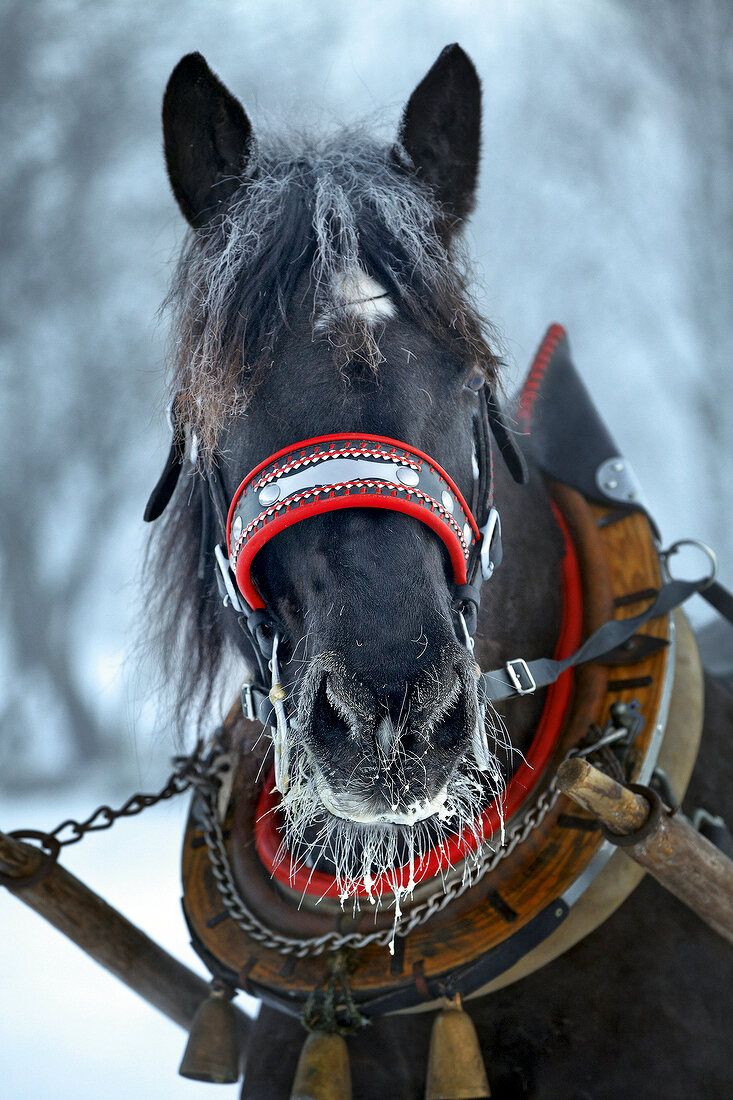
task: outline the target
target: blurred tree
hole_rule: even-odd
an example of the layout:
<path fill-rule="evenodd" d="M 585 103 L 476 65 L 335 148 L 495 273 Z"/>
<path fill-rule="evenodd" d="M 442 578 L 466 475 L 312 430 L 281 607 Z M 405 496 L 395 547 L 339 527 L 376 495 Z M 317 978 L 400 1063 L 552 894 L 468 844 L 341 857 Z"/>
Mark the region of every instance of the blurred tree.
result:
<path fill-rule="evenodd" d="M 119 752 L 124 740 L 122 706 L 112 715 L 97 703 L 93 648 L 117 647 L 123 623 L 107 620 L 108 641 L 98 631 L 106 611 L 114 616 L 121 561 L 132 542 L 130 521 L 144 499 L 134 445 L 149 444 L 154 379 L 149 324 L 163 289 L 159 277 L 151 279 L 151 256 L 141 278 L 141 257 L 129 254 L 121 225 L 134 218 L 136 241 L 147 226 L 155 234 L 160 200 L 132 143 L 144 133 L 149 157 L 158 156 L 155 118 L 142 118 L 143 104 L 129 75 L 129 54 L 144 27 L 139 21 L 125 32 L 115 19 L 89 20 L 89 39 L 77 45 L 74 65 L 64 44 L 58 7 L 17 2 L 7 10 L 0 45 L 0 96 L 4 105 L 5 147 L 13 150 L 2 162 L 1 310 L 3 315 L 1 392 L 3 408 L 0 550 L 3 574 L 5 643 L 1 661 L 8 688 L 0 714 L 0 784 L 40 778 L 47 769 L 60 777 L 98 758 Z"/>
<path fill-rule="evenodd" d="M 679 262 L 687 269 L 687 319 L 694 331 L 697 369 L 683 396 L 693 401 L 712 441 L 731 440 L 731 403 L 727 397 L 731 386 L 730 343 L 733 330 L 733 104 L 733 6 L 725 0 L 700 0 L 692 6 L 680 0 L 647 0 L 642 4 L 625 2 L 622 6 L 635 22 L 640 43 L 678 96 L 678 118 L 690 150 L 686 198 L 681 225 L 683 239 L 678 242 Z M 729 492 L 728 463 L 718 462 L 712 470 L 717 482 L 705 486 L 704 492 L 712 498 L 718 516 L 716 545 L 725 546 L 730 534 L 729 516 L 717 506 Z"/>
<path fill-rule="evenodd" d="M 731 499 L 725 465 L 703 445 L 709 437 L 720 450 L 729 432 L 728 358 L 733 322 L 731 34 L 733 8 L 723 0 L 567 5 L 558 0 L 499 0 L 493 5 L 376 0 L 368 8 L 327 0 L 315 7 L 274 0 L 265 5 L 159 0 L 153 5 L 67 0 L 5 0 L 0 38 L 0 119 L 5 153 L 0 162 L 0 372 L 3 430 L 0 442 L 0 567 L 4 579 L 0 607 L 0 785 L 73 774 L 83 761 L 103 760 L 129 749 L 130 723 L 119 666 L 136 605 L 128 590 L 141 554 L 141 512 L 165 438 L 150 410 L 162 410 L 161 342 L 150 323 L 165 292 L 166 266 L 181 226 L 164 179 L 158 120 L 160 95 L 171 67 L 186 50 L 200 48 L 252 113 L 259 133 L 263 115 L 282 116 L 297 129 L 304 114 L 321 118 L 323 130 L 377 108 L 391 136 L 405 96 L 445 43 L 458 38 L 475 58 L 486 92 L 485 155 L 472 246 L 487 272 L 481 300 L 506 331 L 521 365 L 552 313 L 568 322 L 590 384 L 614 425 L 629 438 L 667 532 L 676 513 L 725 551 L 733 546 L 721 500 Z M 687 439 L 657 462 L 671 425 L 686 425 Z"/>

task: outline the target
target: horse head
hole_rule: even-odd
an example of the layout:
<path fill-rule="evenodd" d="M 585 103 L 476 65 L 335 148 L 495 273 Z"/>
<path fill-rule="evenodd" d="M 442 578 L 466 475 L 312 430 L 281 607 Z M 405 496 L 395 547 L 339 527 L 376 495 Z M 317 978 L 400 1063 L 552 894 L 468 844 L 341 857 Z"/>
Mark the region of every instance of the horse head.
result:
<path fill-rule="evenodd" d="M 466 606 L 455 585 L 476 567 L 493 479 L 487 423 L 498 369 L 490 335 L 467 296 L 460 229 L 473 206 L 479 159 L 480 84 L 472 63 L 458 46 L 447 47 L 407 102 L 395 143 L 382 145 L 354 131 L 326 143 L 306 142 L 296 151 L 255 138 L 249 117 L 197 53 L 182 59 L 170 78 L 163 109 L 166 160 L 173 192 L 192 230 L 171 297 L 178 313 L 174 405 L 176 418 L 175 461 L 192 448 L 191 479 L 179 492 L 180 509 L 169 525 L 169 546 L 188 546 L 176 584 L 188 586 L 197 668 L 212 671 L 225 633 L 251 664 L 253 647 L 271 656 L 274 633 L 287 715 L 285 738 L 290 767 L 283 801 L 292 842 L 318 843 L 347 878 L 336 851 L 369 852 L 369 862 L 388 865 L 418 832 L 426 844 L 473 816 L 477 802 L 502 781 L 498 762 L 487 749 Z M 214 579 L 214 547 L 228 537 L 227 554 L 234 569 L 243 522 L 236 503 L 259 495 L 259 524 L 269 521 L 267 492 L 313 492 L 301 465 L 313 455 L 297 448 L 326 438 L 328 463 L 359 460 L 362 490 L 391 476 L 390 502 L 357 500 L 337 509 L 313 509 L 304 522 L 286 523 L 259 547 L 231 599 L 244 613 L 221 607 Z M 423 460 L 438 480 L 429 498 L 419 485 Z"/>

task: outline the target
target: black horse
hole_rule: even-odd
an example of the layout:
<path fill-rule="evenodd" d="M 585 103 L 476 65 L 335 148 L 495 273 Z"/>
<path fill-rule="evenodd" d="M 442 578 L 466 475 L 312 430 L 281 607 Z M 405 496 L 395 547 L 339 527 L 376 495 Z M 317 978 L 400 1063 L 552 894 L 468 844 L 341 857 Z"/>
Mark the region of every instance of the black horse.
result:
<path fill-rule="evenodd" d="M 445 49 L 407 103 L 395 145 L 378 144 L 359 131 L 291 147 L 256 140 L 246 113 L 197 54 L 184 58 L 172 74 L 164 102 L 165 155 L 174 196 L 192 228 L 170 299 L 175 313 L 174 446 L 148 513 L 158 515 L 191 457 L 156 542 L 152 592 L 166 624 L 165 647 L 182 720 L 211 702 L 230 655 L 242 666 L 266 667 L 277 635 L 281 690 L 289 712 L 280 731 L 278 782 L 286 809 L 286 840 L 309 866 L 334 873 L 346 891 L 364 869 L 377 875 L 418 847 L 421 855 L 495 795 L 530 745 L 545 702 L 542 690 L 509 700 L 488 716 L 489 740 L 482 740 L 484 706 L 474 667 L 499 668 L 519 653 L 531 660 L 553 652 L 561 626 L 561 566 L 565 544 L 543 478 L 530 461 L 528 477 L 499 411 L 501 373 L 496 336 L 472 305 L 459 230 L 474 206 L 480 147 L 480 83 L 468 56 L 456 45 Z M 641 1091 L 664 1097 L 729 1096 L 731 1062 L 725 1000 L 733 977 L 718 938 L 655 884 L 646 880 L 600 931 L 536 974 L 470 1006 L 486 1056 L 493 1096 L 618 1098 Z M 264 612 L 247 625 L 222 602 L 218 585 L 234 582 L 214 553 L 227 528 L 226 509 L 246 474 L 302 440 L 335 439 L 331 433 L 403 441 L 448 473 L 456 497 L 480 515 L 488 477 L 504 523 L 503 563 L 477 596 L 458 583 L 446 537 L 394 507 L 343 507 L 282 528 L 250 558 L 248 578 Z M 431 1020 L 423 1015 L 380 1017 L 350 1041 L 355 1096 L 421 1097 Z M 255 1027 L 243 1096 L 288 1097 L 301 1038 L 298 1022 L 264 1006 Z M 732 767 L 719 732 L 732 713 L 728 696 L 711 686 L 701 753 L 687 797 L 724 813 Z M 488 475 L 476 422 L 487 408 L 503 456 Z M 236 509 L 229 518 L 232 558 L 238 533 Z M 228 601 L 243 607 L 240 593 L 229 590 Z"/>

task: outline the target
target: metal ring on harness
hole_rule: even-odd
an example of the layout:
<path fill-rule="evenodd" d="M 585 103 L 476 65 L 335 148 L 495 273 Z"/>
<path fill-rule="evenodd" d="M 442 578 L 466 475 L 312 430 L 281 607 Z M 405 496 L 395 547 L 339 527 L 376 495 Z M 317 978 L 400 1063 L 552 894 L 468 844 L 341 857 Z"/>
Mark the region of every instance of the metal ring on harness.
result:
<path fill-rule="evenodd" d="M 7 834 L 10 838 L 17 840 L 38 840 L 42 846 L 40 853 L 43 857 L 38 867 L 26 875 L 14 875 L 8 872 L 0 872 L 0 884 L 11 890 L 21 890 L 36 885 L 45 879 L 57 863 L 61 845 L 57 837 L 39 830 L 27 829 L 16 830 Z"/>
<path fill-rule="evenodd" d="M 718 563 L 717 556 L 712 548 L 702 541 L 694 538 L 685 538 L 676 541 L 668 548 L 660 552 L 659 556 L 664 562 L 671 580 L 676 580 L 669 564 L 669 559 L 679 552 L 683 546 L 692 546 L 702 551 L 708 558 L 710 565 L 710 573 L 708 577 L 702 579 L 700 591 L 704 590 L 714 583 L 718 570 Z"/>

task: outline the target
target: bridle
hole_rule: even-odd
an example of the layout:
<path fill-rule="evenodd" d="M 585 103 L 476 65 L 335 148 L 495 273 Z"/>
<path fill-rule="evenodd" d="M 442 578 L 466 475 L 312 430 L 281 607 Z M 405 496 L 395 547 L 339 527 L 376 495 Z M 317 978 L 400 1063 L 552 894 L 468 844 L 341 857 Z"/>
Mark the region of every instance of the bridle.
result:
<path fill-rule="evenodd" d="M 275 787 L 283 793 L 287 790 L 289 727 L 292 717 L 280 679 L 280 648 L 286 632 L 252 580 L 252 563 L 263 546 L 280 531 L 315 515 L 356 507 L 380 508 L 404 513 L 426 524 L 446 546 L 453 573 L 452 605 L 457 637 L 473 653 L 482 581 L 489 580 L 502 559 L 501 524 L 493 499 L 494 473 L 492 434 L 513 478 L 522 485 L 528 480 L 527 465 L 492 394 L 483 386 L 477 393 L 478 405 L 474 418 L 474 475 L 470 507 L 449 474 L 433 458 L 405 442 L 374 434 L 332 433 L 295 443 L 265 458 L 243 479 L 229 504 L 215 459 L 202 472 L 202 512 L 199 575 L 203 580 L 209 567 L 215 523 L 220 533 L 214 549 L 216 579 L 223 604 L 237 619 L 242 652 L 257 672 L 242 686 L 242 708 L 246 717 L 271 727 L 275 751 Z M 532 693 L 556 682 L 570 667 L 599 659 L 625 643 L 648 621 L 673 609 L 694 593 L 711 587 L 715 571 L 700 581 L 669 580 L 644 612 L 632 618 L 606 621 L 576 650 L 563 658 L 513 659 L 488 672 L 476 671 L 480 718 L 489 703 Z M 186 454 L 186 430 L 177 413 L 175 400 L 171 408 L 172 442 L 165 468 L 148 501 L 144 518 L 151 522 L 163 512 L 175 489 Z M 478 765 L 490 757 L 482 720 L 473 738 Z"/>
<path fill-rule="evenodd" d="M 421 521 L 444 543 L 450 562 L 453 582 L 452 603 L 458 640 L 473 650 L 482 582 L 489 579 L 502 560 L 501 521 L 494 503 L 494 454 L 492 434 L 513 477 L 521 484 L 527 481 L 527 466 L 491 393 L 484 386 L 476 392 L 473 437 L 473 477 L 470 506 L 450 475 L 430 456 L 406 442 L 370 433 L 337 432 L 298 442 L 273 453 L 248 473 L 228 503 L 216 458 L 202 471 L 202 523 L 199 574 L 202 580 L 209 566 L 214 525 L 221 533 L 214 548 L 214 573 L 223 603 L 238 620 L 240 645 L 257 673 L 243 685 L 242 700 L 245 715 L 277 729 L 278 702 L 272 665 L 286 633 L 251 576 L 254 559 L 265 544 L 283 529 L 316 515 L 360 506 L 396 511 Z M 168 412 L 173 438 L 166 466 L 148 501 L 144 519 L 151 522 L 161 514 L 173 494 L 186 454 L 186 428 L 174 399 Z"/>
<path fill-rule="evenodd" d="M 227 546 L 230 567 L 236 578 L 238 588 L 252 610 L 266 606 L 251 577 L 253 558 L 270 539 L 284 529 L 312 516 L 353 507 L 375 507 L 404 513 L 427 524 L 444 543 L 448 551 L 455 583 L 460 590 L 476 572 L 480 559 L 483 578 L 488 578 L 496 563 L 492 558 L 492 540 L 500 546 L 498 516 L 489 496 L 489 515 L 482 533 L 462 494 L 450 477 L 430 456 L 405 443 L 375 434 L 337 433 L 306 440 L 278 451 L 251 471 L 236 491 L 229 510 L 227 524 Z"/>

